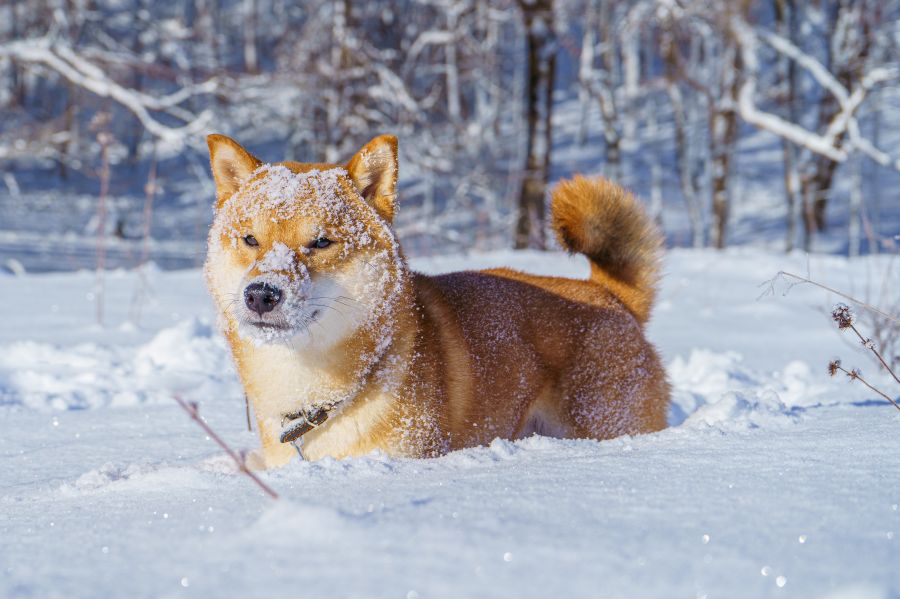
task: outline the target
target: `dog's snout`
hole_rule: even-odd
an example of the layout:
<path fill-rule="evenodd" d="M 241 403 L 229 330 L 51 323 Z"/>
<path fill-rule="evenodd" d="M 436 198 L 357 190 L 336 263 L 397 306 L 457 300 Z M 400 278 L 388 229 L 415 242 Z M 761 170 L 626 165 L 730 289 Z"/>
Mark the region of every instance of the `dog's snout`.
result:
<path fill-rule="evenodd" d="M 245 288 L 244 293 L 244 300 L 248 309 L 255 312 L 261 316 L 266 313 L 271 311 L 281 302 L 283 295 L 280 289 L 266 283 L 252 283 Z"/>

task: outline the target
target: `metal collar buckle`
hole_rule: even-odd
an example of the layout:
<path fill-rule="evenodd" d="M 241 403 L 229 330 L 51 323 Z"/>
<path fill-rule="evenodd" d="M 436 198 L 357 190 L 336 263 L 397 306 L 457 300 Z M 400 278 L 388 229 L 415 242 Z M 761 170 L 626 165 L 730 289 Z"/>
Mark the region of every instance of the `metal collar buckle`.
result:
<path fill-rule="evenodd" d="M 280 437 L 281 443 L 291 443 L 299 439 L 308 432 L 316 428 L 325 422 L 328 418 L 328 412 L 325 408 L 319 407 L 314 407 L 307 410 L 302 410 L 295 413 L 285 415 L 282 420 L 282 431 Z"/>

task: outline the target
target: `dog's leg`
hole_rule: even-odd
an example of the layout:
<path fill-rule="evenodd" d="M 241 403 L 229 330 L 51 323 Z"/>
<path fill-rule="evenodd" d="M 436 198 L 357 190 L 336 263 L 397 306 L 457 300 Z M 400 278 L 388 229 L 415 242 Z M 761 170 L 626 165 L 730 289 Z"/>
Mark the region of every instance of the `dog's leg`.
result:
<path fill-rule="evenodd" d="M 586 339 L 582 350 L 573 362 L 577 366 L 564 373 L 561 380 L 561 397 L 575 424 L 574 436 L 580 438 L 588 437 L 606 439 L 626 434 L 645 433 L 660 430 L 666 426 L 666 408 L 669 393 L 664 370 L 651 346 L 634 337 L 615 344 L 605 339 Z"/>
<path fill-rule="evenodd" d="M 280 426 L 273 426 L 267 419 L 257 418 L 258 429 L 262 443 L 260 459 L 265 469 L 276 468 L 286 465 L 297 453 L 296 449 L 290 444 L 280 442 Z"/>

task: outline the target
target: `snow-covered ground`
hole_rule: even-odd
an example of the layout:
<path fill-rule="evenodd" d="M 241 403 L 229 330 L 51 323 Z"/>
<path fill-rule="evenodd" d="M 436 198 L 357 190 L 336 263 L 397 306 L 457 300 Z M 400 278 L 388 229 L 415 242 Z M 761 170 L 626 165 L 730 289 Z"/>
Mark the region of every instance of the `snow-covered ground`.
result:
<path fill-rule="evenodd" d="M 826 313 L 837 299 L 809 285 L 761 297 L 767 281 L 780 269 L 805 273 L 859 296 L 877 298 L 890 259 L 874 257 L 853 261 L 831 256 L 790 256 L 742 248 L 726 252 L 677 250 L 667 254 L 666 276 L 649 335 L 662 352 L 675 390 L 670 428 L 657 434 L 599 442 L 532 438 L 457 452 L 435 460 L 394 460 L 378 454 L 344 461 L 298 462 L 262 477 L 283 496 L 276 503 L 259 492 L 172 402 L 173 391 L 197 402 L 208 422 L 237 448 L 253 448 L 257 437 L 245 430 L 243 400 L 198 271 L 108 272 L 103 285 L 104 327 L 96 325 L 98 291 L 94 273 L 0 276 L 0 596 L 60 596 L 539 597 L 899 597 L 900 589 L 900 413 L 860 385 L 826 376 L 827 361 L 838 355 L 896 397 L 898 392 L 863 353 L 835 330 Z M 558 254 L 507 253 L 415 261 L 416 268 L 431 272 L 505 264 L 540 273 L 582 276 L 587 264 Z"/>

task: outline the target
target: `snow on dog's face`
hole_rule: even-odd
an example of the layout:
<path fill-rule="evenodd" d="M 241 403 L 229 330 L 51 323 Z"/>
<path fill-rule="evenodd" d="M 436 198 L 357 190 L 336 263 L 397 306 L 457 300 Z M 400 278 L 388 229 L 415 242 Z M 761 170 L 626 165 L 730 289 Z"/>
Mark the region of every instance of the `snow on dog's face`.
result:
<path fill-rule="evenodd" d="M 345 167 L 291 163 L 262 164 L 231 139 L 215 135 L 209 138 L 212 168 L 217 188 L 218 205 L 210 233 L 206 271 L 208 284 L 227 325 L 241 337 L 259 344 L 283 343 L 295 349 L 326 349 L 364 327 L 373 327 L 390 317 L 391 299 L 399 290 L 405 269 L 389 222 L 393 216 L 397 166 L 395 138 L 383 136 L 370 141 Z"/>

